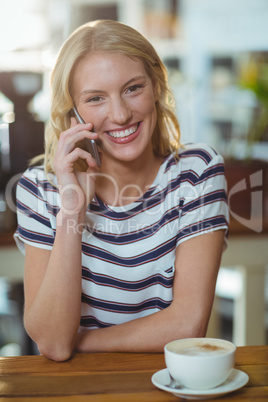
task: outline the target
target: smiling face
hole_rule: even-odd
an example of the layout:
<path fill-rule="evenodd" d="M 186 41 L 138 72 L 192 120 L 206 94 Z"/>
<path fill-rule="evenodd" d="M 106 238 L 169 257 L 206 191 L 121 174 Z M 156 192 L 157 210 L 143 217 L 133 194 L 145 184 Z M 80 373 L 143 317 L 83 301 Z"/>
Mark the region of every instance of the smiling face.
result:
<path fill-rule="evenodd" d="M 108 52 L 94 52 L 79 62 L 75 68 L 72 83 L 72 93 L 74 101 L 80 114 L 85 121 L 94 125 L 94 131 L 98 133 L 101 144 L 102 159 L 103 163 L 114 161 L 129 162 L 139 160 L 143 161 L 152 156 L 153 152 L 151 139 L 155 128 L 157 118 L 156 107 L 156 92 L 151 79 L 148 75 L 142 62 L 138 60 L 134 60 L 123 54 Z"/>

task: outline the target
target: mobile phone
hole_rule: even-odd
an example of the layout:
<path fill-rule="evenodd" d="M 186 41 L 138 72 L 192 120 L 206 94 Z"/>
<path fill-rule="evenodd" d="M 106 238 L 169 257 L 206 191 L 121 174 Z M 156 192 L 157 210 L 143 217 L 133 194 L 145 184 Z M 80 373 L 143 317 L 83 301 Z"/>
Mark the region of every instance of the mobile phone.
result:
<path fill-rule="evenodd" d="M 84 142 L 86 149 L 93 157 L 95 160 L 98 166 L 102 165 L 101 164 L 100 158 L 97 146 L 96 141 L 92 139 L 90 140 L 86 138 L 85 138 L 83 142 Z M 73 110 L 78 122 L 82 124 L 85 124 L 85 122 L 78 112 L 75 106 L 73 109 Z"/>

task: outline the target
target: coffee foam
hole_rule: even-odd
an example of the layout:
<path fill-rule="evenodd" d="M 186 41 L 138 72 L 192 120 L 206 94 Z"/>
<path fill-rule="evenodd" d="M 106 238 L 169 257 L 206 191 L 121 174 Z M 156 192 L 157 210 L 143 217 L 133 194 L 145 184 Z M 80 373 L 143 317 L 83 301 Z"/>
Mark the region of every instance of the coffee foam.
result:
<path fill-rule="evenodd" d="M 175 353 L 186 355 L 197 356 L 205 355 L 209 354 L 209 355 L 213 354 L 215 355 L 227 353 L 229 349 L 220 346 L 209 344 L 205 344 L 201 345 L 191 346 L 171 349 Z"/>
<path fill-rule="evenodd" d="M 208 342 L 199 342 L 196 340 L 194 341 L 188 341 L 180 343 L 180 342 L 171 343 L 168 348 L 172 352 L 177 354 L 186 355 L 196 356 L 213 355 L 219 355 L 227 353 L 233 350 L 229 346 L 222 342 L 206 341 Z"/>

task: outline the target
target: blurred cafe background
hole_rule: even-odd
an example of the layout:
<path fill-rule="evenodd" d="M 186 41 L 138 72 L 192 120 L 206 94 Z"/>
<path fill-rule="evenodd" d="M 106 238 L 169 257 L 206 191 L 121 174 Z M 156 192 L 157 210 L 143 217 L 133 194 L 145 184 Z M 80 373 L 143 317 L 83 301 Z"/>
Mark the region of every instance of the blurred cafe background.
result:
<path fill-rule="evenodd" d="M 216 295 L 208 335 L 233 340 L 238 346 L 266 344 L 268 337 L 268 169 L 268 0 L 46 0 L 0 0 L 0 356 L 38 353 L 35 346 L 26 335 L 22 324 L 23 304 L 23 257 L 16 248 L 13 238 L 16 222 L 14 198 L 16 182 L 32 157 L 43 152 L 43 142 L 44 128 L 49 115 L 49 80 L 50 72 L 61 44 L 74 29 L 89 20 L 102 19 L 115 19 L 130 25 L 142 32 L 156 47 L 168 70 L 170 83 L 175 95 L 183 142 L 199 141 L 209 143 L 225 156 L 231 220 L 229 245 L 224 254 L 217 284 Z"/>

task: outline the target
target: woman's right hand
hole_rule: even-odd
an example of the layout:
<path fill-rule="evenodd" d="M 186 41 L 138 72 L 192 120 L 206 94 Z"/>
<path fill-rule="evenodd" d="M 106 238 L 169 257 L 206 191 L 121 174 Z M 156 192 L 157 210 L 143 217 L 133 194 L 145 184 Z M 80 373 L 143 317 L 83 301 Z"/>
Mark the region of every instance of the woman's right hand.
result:
<path fill-rule="evenodd" d="M 98 170 L 95 160 L 90 153 L 76 146 L 78 142 L 82 141 L 86 138 L 91 139 L 97 139 L 98 135 L 90 131 L 93 126 L 91 123 L 85 124 L 81 124 L 77 123 L 75 118 L 71 118 L 71 125 L 69 129 L 60 134 L 59 141 L 56 150 L 53 164 L 57 178 L 61 200 L 61 211 L 68 215 L 75 215 L 86 211 L 86 207 L 93 199 L 95 192 L 95 174 Z M 87 171 L 79 171 L 75 168 L 75 164 L 80 158 L 84 160 L 88 166 Z"/>

